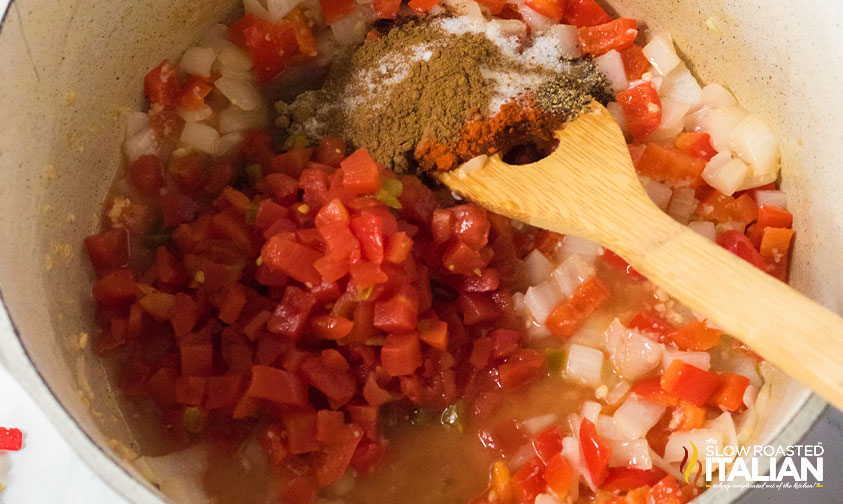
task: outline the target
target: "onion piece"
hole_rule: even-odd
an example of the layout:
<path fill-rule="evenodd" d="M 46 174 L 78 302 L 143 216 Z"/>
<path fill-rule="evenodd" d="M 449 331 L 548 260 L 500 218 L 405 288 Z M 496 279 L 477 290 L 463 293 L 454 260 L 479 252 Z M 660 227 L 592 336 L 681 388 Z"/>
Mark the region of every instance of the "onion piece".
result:
<path fill-rule="evenodd" d="M 711 110 L 708 106 L 704 106 L 695 111 L 685 116 L 684 123 L 685 131 L 696 132 L 706 131 L 706 121 Z"/>
<path fill-rule="evenodd" d="M 615 121 L 625 136 L 629 134 L 625 115 L 621 106 L 618 102 L 611 102 L 606 105 L 607 110 L 612 116 Z"/>
<path fill-rule="evenodd" d="M 207 154 L 215 154 L 220 135 L 218 131 L 209 125 L 202 123 L 189 122 L 185 124 L 180 138 L 180 142 L 188 147 Z"/>
<path fill-rule="evenodd" d="M 560 24 L 555 24 L 547 30 L 545 35 L 552 37 L 558 41 L 560 54 L 564 58 L 572 59 L 582 57 L 582 51 L 579 42 L 578 30 L 576 26 Z"/>
<path fill-rule="evenodd" d="M 663 405 L 648 401 L 633 393 L 624 402 L 615 412 L 613 417 L 618 431 L 630 439 L 636 439 L 643 438 L 647 433 L 659 420 L 667 407 Z"/>
<path fill-rule="evenodd" d="M 157 485 L 167 479 L 185 476 L 190 476 L 202 473 L 207 469 L 207 451 L 203 445 L 195 445 L 193 447 L 166 455 L 157 457 L 140 457 L 134 463 L 136 466 L 141 464 L 145 466 L 144 473 L 148 472 L 151 476 L 150 481 Z"/>
<path fill-rule="evenodd" d="M 201 39 L 198 45 L 201 47 L 209 48 L 214 50 L 218 53 L 227 48 L 238 48 L 235 44 L 228 39 L 228 26 L 221 24 L 215 24 L 207 30 Z"/>
<path fill-rule="evenodd" d="M 706 166 L 702 173 L 702 178 L 712 187 L 727 196 L 732 196 L 743 183 L 749 174 L 749 168 L 741 159 L 732 159 L 725 163 L 721 162 L 725 159 L 718 159 L 718 157 L 726 153 L 720 153 L 713 158 Z"/>
<path fill-rule="evenodd" d="M 764 120 L 753 114 L 748 114 L 731 130 L 729 145 L 736 154 L 752 168 L 752 176 L 739 189 L 748 189 L 766 184 L 774 181 L 778 178 L 779 164 L 779 148 L 778 141 L 770 127 Z"/>
<path fill-rule="evenodd" d="M 587 279 L 593 276 L 595 272 L 593 265 L 589 264 L 578 255 L 573 255 L 567 259 L 551 273 L 551 279 L 560 294 L 567 298 L 571 297 L 579 285 Z"/>
<path fill-rule="evenodd" d="M 367 29 L 367 21 L 373 12 L 371 6 L 359 6 L 356 10 L 349 15 L 335 22 L 330 25 L 330 30 L 333 34 L 336 41 L 342 45 L 355 45 L 363 42 L 365 38 Z"/>
<path fill-rule="evenodd" d="M 711 355 L 707 352 L 686 352 L 669 348 L 665 348 L 662 360 L 663 369 L 667 370 L 673 360 L 680 360 L 687 364 L 692 365 L 705 371 L 709 370 L 711 366 L 710 365 Z"/>
<path fill-rule="evenodd" d="M 574 344 L 570 347 L 566 363 L 565 375 L 570 379 L 595 387 L 600 385 L 602 377 L 602 371 L 604 355 L 602 351 L 581 345 Z"/>
<path fill-rule="evenodd" d="M 705 86 L 702 90 L 701 100 L 703 105 L 713 108 L 735 107 L 739 104 L 732 94 L 725 88 L 721 85 L 716 83 Z"/>
<path fill-rule="evenodd" d="M 723 412 L 721 415 L 714 419 L 706 421 L 704 427 L 710 429 L 720 432 L 722 441 L 723 443 L 721 447 L 730 446 L 737 448 L 738 444 L 738 440 L 735 426 L 732 415 L 727 412 Z"/>
<path fill-rule="evenodd" d="M 231 106 L 219 113 L 219 126 L 220 132 L 224 135 L 233 132 L 264 128 L 266 122 L 266 115 L 263 109 L 252 111 L 245 111 L 236 106 Z"/>
<path fill-rule="evenodd" d="M 229 154 L 242 143 L 245 137 L 243 133 L 239 132 L 233 132 L 221 136 L 218 141 L 215 148 L 215 154 L 218 158 Z"/>
<path fill-rule="evenodd" d="M 721 108 L 711 109 L 707 114 L 703 123 L 703 130 L 710 134 L 713 147 L 719 152 L 727 151 L 731 148 L 730 144 L 731 140 L 732 132 L 739 123 L 748 115 L 747 111 L 739 107 L 732 107 L 728 108 Z"/>
<path fill-rule="evenodd" d="M 785 194 L 779 190 L 758 190 L 754 193 L 757 204 L 760 205 L 771 206 L 786 210 L 787 208 L 787 199 Z"/>
<path fill-rule="evenodd" d="M 673 43 L 669 36 L 661 34 L 657 34 L 652 37 L 649 43 L 644 46 L 643 50 L 646 57 L 657 71 L 663 76 L 669 74 L 681 61 L 676 54 Z"/>
<path fill-rule="evenodd" d="M 677 221 L 683 224 L 688 224 L 691 216 L 698 206 L 699 202 L 695 197 L 695 190 L 688 188 L 677 188 L 674 193 L 667 211 L 667 213 Z"/>
<path fill-rule="evenodd" d="M 659 92 L 661 96 L 667 99 L 688 104 L 692 110 L 699 106 L 702 96 L 702 89 L 696 79 L 684 65 L 680 65 L 665 77 Z"/>
<path fill-rule="evenodd" d="M 253 63 L 251 58 L 246 52 L 236 47 L 223 49 L 220 53 L 217 60 L 218 62 L 220 73 L 225 76 L 244 78 L 252 67 Z"/>
<path fill-rule="evenodd" d="M 244 9 L 247 14 L 252 14 L 259 18 L 266 19 L 270 19 L 269 13 L 262 3 L 258 0 L 243 0 Z"/>
<path fill-rule="evenodd" d="M 263 102 L 260 93 L 257 89 L 251 82 L 245 80 L 227 76 L 223 76 L 215 81 L 215 87 L 234 105 L 245 111 L 250 111 L 259 108 Z"/>
<path fill-rule="evenodd" d="M 534 504 L 561 504 L 559 500 L 549 494 L 538 494 L 534 500 Z"/>
<path fill-rule="evenodd" d="M 540 433 L 558 421 L 558 415 L 554 413 L 549 413 L 547 414 L 535 417 L 525 420 L 522 423 L 528 432 L 535 435 Z"/>
<path fill-rule="evenodd" d="M 688 224 L 688 227 L 695 232 L 708 239 L 715 242 L 716 236 L 716 229 L 714 223 L 709 221 L 693 221 Z"/>
<path fill-rule="evenodd" d="M 588 261 L 593 261 L 597 256 L 602 254 L 603 248 L 598 244 L 583 238 L 570 235 L 566 235 L 563 243 L 562 252 L 562 258 L 563 260 L 575 254 L 579 255 L 584 259 Z"/>
<path fill-rule="evenodd" d="M 595 423 L 596 431 L 600 437 L 610 440 L 629 440 L 625 433 L 619 430 L 616 425 L 613 417 L 608 415 L 602 415 L 601 413 Z"/>
<path fill-rule="evenodd" d="M 536 33 L 542 33 L 558 23 L 555 20 L 542 15 L 531 8 L 524 4 L 520 4 L 516 8 L 526 24 Z"/>
<path fill-rule="evenodd" d="M 645 190 L 652 201 L 662 210 L 667 210 L 671 198 L 673 194 L 673 190 L 665 184 L 651 179 L 645 186 Z"/>
<path fill-rule="evenodd" d="M 612 405 L 616 404 L 621 401 L 631 388 L 631 385 L 625 380 L 621 380 L 608 392 L 605 399 L 608 405 Z"/>
<path fill-rule="evenodd" d="M 656 368 L 662 360 L 663 345 L 643 336 L 636 331 L 624 327 L 616 317 L 604 332 L 604 339 L 610 359 L 616 371 L 626 380 L 634 381 Z"/>
<path fill-rule="evenodd" d="M 611 452 L 608 464 L 611 467 L 627 467 L 642 470 L 650 470 L 653 466 L 653 462 L 650 456 L 650 452 L 648 443 L 646 439 L 639 439 L 635 440 L 616 441 L 610 443 L 611 448 Z"/>
<path fill-rule="evenodd" d="M 212 48 L 198 47 L 191 47 L 185 51 L 180 61 L 179 66 L 182 71 L 188 74 L 206 77 L 211 76 L 211 68 L 217 57 L 216 51 Z"/>
<path fill-rule="evenodd" d="M 745 390 L 743 397 L 743 404 L 748 408 L 753 408 L 756 402 L 758 396 L 759 390 L 758 388 L 750 384 Z"/>
<path fill-rule="evenodd" d="M 689 103 L 675 100 L 670 98 L 664 98 L 661 100 L 662 106 L 662 119 L 658 129 L 661 130 L 673 130 L 677 128 L 680 132 L 684 127 L 684 118 L 690 108 Z"/>
<path fill-rule="evenodd" d="M 137 111 L 133 111 L 126 114 L 126 125 L 125 138 L 127 140 L 144 129 L 149 126 L 149 117 L 147 113 Z"/>
<path fill-rule="evenodd" d="M 285 16 L 294 8 L 301 3 L 301 0 L 266 0 L 267 10 L 270 20 L 275 23 L 280 22 L 284 16 Z"/>
<path fill-rule="evenodd" d="M 614 93 L 617 93 L 626 90 L 629 86 L 623 61 L 619 52 L 615 50 L 610 50 L 604 54 L 595 58 L 594 61 L 596 68 L 605 75 Z"/>
<path fill-rule="evenodd" d="M 582 406 L 582 417 L 588 420 L 594 424 L 596 424 L 600 415 L 603 406 L 599 403 L 594 401 L 585 401 Z"/>
<path fill-rule="evenodd" d="M 173 502 L 177 502 L 180 504 L 207 504 L 212 501 L 204 488 L 204 484 L 201 477 L 199 475 L 189 478 L 184 477 L 170 478 L 162 482 L 159 486 L 161 493 L 167 497 Z"/>
<path fill-rule="evenodd" d="M 553 270 L 553 264 L 538 250 L 533 250 L 524 260 L 524 273 L 529 286 L 534 286 L 546 280 L 550 277 Z"/>
<path fill-rule="evenodd" d="M 552 311 L 556 308 L 563 299 L 562 295 L 555 287 L 551 281 L 547 280 L 537 285 L 529 288 L 525 294 L 525 303 L 537 324 L 543 325 Z"/>
<path fill-rule="evenodd" d="M 177 105 L 175 109 L 178 116 L 186 122 L 201 122 L 211 117 L 214 112 L 210 106 L 205 105 L 197 109 L 187 109 Z"/>
<path fill-rule="evenodd" d="M 130 163 L 133 162 L 143 155 L 157 154 L 158 148 L 158 144 L 154 130 L 148 126 L 143 129 L 124 142 L 123 149 L 127 159 Z"/>

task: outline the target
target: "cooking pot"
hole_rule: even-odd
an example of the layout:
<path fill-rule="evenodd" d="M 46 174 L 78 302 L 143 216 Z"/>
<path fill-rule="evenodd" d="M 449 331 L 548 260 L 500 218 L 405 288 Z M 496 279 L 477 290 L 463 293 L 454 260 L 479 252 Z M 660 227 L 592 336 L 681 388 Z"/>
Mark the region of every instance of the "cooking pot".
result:
<path fill-rule="evenodd" d="M 119 411 L 102 366 L 85 341 L 95 333 L 90 295 L 92 273 L 81 245 L 83 237 L 97 231 L 101 206 L 120 165 L 125 112 L 142 107 L 142 77 L 164 58 L 175 59 L 211 25 L 236 13 L 239 0 L 65 0 L 13 0 L 5 15 L 0 34 L 0 220 L 0 288 L 5 311 L 0 318 L 0 359 L 19 379 L 83 459 L 118 492 L 134 503 L 162 503 L 163 497 L 132 468 L 130 461 L 138 448 Z M 619 14 L 644 20 L 650 30 L 669 32 L 694 72 L 705 82 L 719 82 L 731 89 L 744 106 L 766 118 L 781 138 L 784 186 L 797 235 L 791 283 L 798 289 L 837 312 L 843 312 L 843 287 L 839 273 L 843 265 L 843 153 L 835 140 L 843 138 L 843 97 L 838 84 L 843 81 L 843 41 L 837 24 L 843 17 L 843 3 L 814 0 L 795 2 L 696 0 L 692 1 L 618 0 L 611 5 Z M 825 403 L 795 382 L 783 376 L 778 382 L 772 408 L 755 433 L 755 443 L 786 444 L 798 441 L 821 412 Z M 721 502 L 735 499 L 740 493 L 715 489 L 704 494 L 700 501 Z M 788 334 L 769 334 L 770 338 L 787 338 Z"/>

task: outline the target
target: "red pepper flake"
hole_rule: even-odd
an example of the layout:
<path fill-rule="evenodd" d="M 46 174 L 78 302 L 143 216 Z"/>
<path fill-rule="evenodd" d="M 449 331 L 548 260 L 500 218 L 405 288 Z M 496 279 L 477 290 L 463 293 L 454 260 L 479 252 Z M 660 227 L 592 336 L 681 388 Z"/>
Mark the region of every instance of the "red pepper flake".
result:
<path fill-rule="evenodd" d="M 21 430 L 16 428 L 6 428 L 0 427 L 0 451 L 18 451 L 22 448 L 23 434 Z"/>

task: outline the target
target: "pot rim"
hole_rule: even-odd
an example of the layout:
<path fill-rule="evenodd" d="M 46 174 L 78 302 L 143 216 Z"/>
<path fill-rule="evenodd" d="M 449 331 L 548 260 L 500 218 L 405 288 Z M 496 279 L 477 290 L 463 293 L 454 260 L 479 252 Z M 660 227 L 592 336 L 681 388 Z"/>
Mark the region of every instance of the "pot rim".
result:
<path fill-rule="evenodd" d="M 35 367 L 20 336 L 20 332 L 5 304 L 3 291 L 0 285 L 0 361 L 32 398 L 40 409 L 88 467 L 116 493 L 134 504 L 159 504 L 170 501 L 129 470 L 125 462 L 113 453 L 98 445 L 70 414 L 45 380 L 39 369 Z M 783 428 L 770 442 L 775 445 L 785 445 L 793 444 L 802 439 L 820 418 L 828 405 L 826 401 L 812 392 L 804 400 Z M 746 495 L 748 489 L 728 490 L 713 487 L 697 498 L 695 502 L 710 504 L 734 502 Z M 17 0 L 8 0 L 0 18 L 0 34 L 9 17 Z M 4 8 L 2 4 L 4 0 L 0 0 L 0 9 Z"/>

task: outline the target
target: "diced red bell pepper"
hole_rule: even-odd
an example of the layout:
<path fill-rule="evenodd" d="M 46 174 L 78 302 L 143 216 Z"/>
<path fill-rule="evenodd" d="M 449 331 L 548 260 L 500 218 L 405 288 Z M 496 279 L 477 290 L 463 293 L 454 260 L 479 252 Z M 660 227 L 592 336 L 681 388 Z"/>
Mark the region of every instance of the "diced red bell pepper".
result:
<path fill-rule="evenodd" d="M 207 344 L 184 344 L 180 346 L 181 364 L 181 371 L 183 376 L 209 376 L 212 372 L 213 346 L 209 343 Z"/>
<path fill-rule="evenodd" d="M 419 333 L 419 339 L 424 342 L 433 347 L 443 351 L 447 351 L 448 341 L 448 327 L 447 323 L 441 320 L 429 319 L 419 320 L 417 325 L 417 329 Z"/>
<path fill-rule="evenodd" d="M 642 275 L 630 265 L 622 258 L 613 252 L 605 248 L 602 256 L 601 256 L 604 262 L 625 272 L 631 278 L 637 280 L 643 280 L 646 278 Z"/>
<path fill-rule="evenodd" d="M 401 4 L 401 0 L 373 0 L 373 6 L 375 13 L 377 19 L 394 19 L 397 17 Z"/>
<path fill-rule="evenodd" d="M 147 194 L 155 194 L 164 185 L 163 170 L 163 165 L 157 155 L 143 155 L 129 165 L 128 172 L 128 177 L 133 186 Z"/>
<path fill-rule="evenodd" d="M 309 384 L 324 394 L 328 399 L 333 407 L 339 407 L 347 403 L 354 395 L 356 391 L 356 385 L 353 379 L 348 372 L 339 370 L 326 364 L 325 359 L 321 357 L 313 356 L 304 360 L 301 365 L 300 372 Z"/>
<path fill-rule="evenodd" d="M 576 477 L 573 467 L 569 460 L 560 453 L 556 453 L 547 463 L 545 469 L 545 478 L 548 488 L 559 498 L 563 500 L 566 499 L 572 487 Z"/>
<path fill-rule="evenodd" d="M 175 66 L 166 59 L 146 75 L 144 81 L 144 87 L 145 93 L 151 102 L 167 107 L 174 106 L 180 89 L 177 74 L 177 70 Z"/>
<path fill-rule="evenodd" d="M 16 428 L 4 428 L 0 427 L 0 451 L 19 451 L 22 447 L 23 435 L 21 430 Z"/>
<path fill-rule="evenodd" d="M 481 6 L 485 7 L 489 10 L 491 14 L 496 16 L 501 13 L 506 5 L 506 0 L 479 0 L 478 2 Z"/>
<path fill-rule="evenodd" d="M 311 317 L 311 329 L 314 335 L 318 338 L 328 340 L 338 340 L 346 337 L 351 332 L 353 325 L 352 321 L 343 317 L 336 317 L 328 315 Z"/>
<path fill-rule="evenodd" d="M 660 379 L 662 389 L 669 394 L 702 407 L 718 386 L 720 381 L 716 373 L 703 370 L 676 358 L 670 365 Z"/>
<path fill-rule="evenodd" d="M 365 213 L 351 218 L 351 228 L 353 233 L 360 242 L 365 258 L 376 264 L 380 264 L 384 258 L 384 241 L 382 225 L 380 216 L 370 213 Z"/>
<path fill-rule="evenodd" d="M 688 431 L 695 429 L 702 428 L 705 422 L 706 410 L 705 408 L 684 400 L 680 400 L 678 406 L 679 422 L 675 430 Z"/>
<path fill-rule="evenodd" d="M 679 403 L 679 399 L 667 393 L 661 386 L 660 376 L 654 376 L 656 377 L 644 378 L 633 384 L 630 390 L 630 394 L 636 394 L 649 401 L 668 406 L 677 406 Z"/>
<path fill-rule="evenodd" d="M 753 246 L 749 239 L 741 232 L 734 230 L 729 230 L 720 234 L 717 238 L 717 244 L 765 272 L 766 266 L 764 260 L 759 252 Z"/>
<path fill-rule="evenodd" d="M 563 20 L 565 24 L 574 25 L 578 27 L 601 25 L 609 22 L 613 19 L 593 0 L 566 0 Z"/>
<path fill-rule="evenodd" d="M 363 396 L 370 405 L 375 406 L 379 406 L 393 399 L 391 394 L 380 386 L 375 379 L 374 374 L 370 374 L 367 378 L 362 391 Z"/>
<path fill-rule="evenodd" d="M 666 341 L 674 343 L 680 350 L 687 351 L 705 351 L 711 349 L 719 343 L 722 331 L 708 326 L 705 321 L 700 321 L 696 320 L 688 323 L 675 329 L 666 336 Z"/>
<path fill-rule="evenodd" d="M 354 0 L 320 0 L 321 10 L 326 23 L 330 25 L 352 13 L 355 5 Z"/>
<path fill-rule="evenodd" d="M 207 381 L 207 377 L 189 376 L 183 376 L 176 379 L 175 384 L 175 391 L 176 401 L 180 404 L 191 406 L 200 406 L 204 397 Z"/>
<path fill-rule="evenodd" d="M 333 484 L 344 474 L 350 463 L 357 447 L 363 438 L 363 430 L 355 424 L 346 424 L 341 427 L 332 440 L 323 447 L 323 455 L 320 460 L 320 464 L 316 469 L 316 477 L 319 487 L 327 487 Z"/>
<path fill-rule="evenodd" d="M 651 488 L 647 496 L 646 504 L 683 504 L 686 500 L 681 492 L 676 479 L 671 475 L 666 476 Z"/>
<path fill-rule="evenodd" d="M 653 311 L 645 310 L 638 313 L 627 323 L 627 327 L 634 329 L 645 334 L 653 335 L 658 341 L 662 341 L 666 338 L 668 334 L 674 330 L 674 326 L 666 320 Z"/>
<path fill-rule="evenodd" d="M 785 282 L 787 278 L 791 244 L 795 233 L 792 229 L 782 228 L 768 227 L 763 229 L 762 239 L 760 246 L 760 254 L 766 265 L 766 271 L 775 277 Z"/>
<path fill-rule="evenodd" d="M 111 272 L 94 283 L 92 291 L 94 299 L 102 306 L 119 306 L 126 305 L 135 299 L 137 290 L 133 273 L 129 270 L 124 269 Z"/>
<path fill-rule="evenodd" d="M 692 188 L 698 187 L 702 182 L 701 174 L 707 163 L 704 159 L 692 156 L 676 148 L 664 146 L 650 142 L 646 146 L 636 166 L 636 170 L 640 174 L 671 185 L 678 185 L 685 184 Z"/>
<path fill-rule="evenodd" d="M 557 22 L 561 22 L 564 14 L 565 0 L 526 0 L 525 5 L 540 14 Z"/>
<path fill-rule="evenodd" d="M 439 0 L 411 0 L 407 3 L 410 7 L 419 12 L 426 12 L 430 10 L 439 3 Z"/>
<path fill-rule="evenodd" d="M 369 439 L 363 439 L 358 445 L 352 458 L 350 465 L 360 474 L 365 474 L 383 460 L 386 454 L 386 448 L 382 442 L 376 441 Z"/>
<path fill-rule="evenodd" d="M 650 69 L 651 65 L 644 53 L 642 48 L 636 44 L 632 44 L 626 48 L 622 49 L 620 53 L 624 65 L 626 77 L 630 82 L 640 80 L 644 74 Z"/>
<path fill-rule="evenodd" d="M 655 484 L 665 476 L 665 472 L 657 468 L 646 470 L 624 467 L 614 467 L 608 469 L 607 476 L 600 489 L 609 492 L 626 492 L 631 491 L 643 486 L 651 486 Z"/>
<path fill-rule="evenodd" d="M 617 94 L 616 98 L 623 111 L 628 131 L 636 142 L 642 142 L 659 127 L 662 119 L 662 105 L 657 91 L 651 82 L 647 81 Z"/>
<path fill-rule="evenodd" d="M 620 50 L 633 44 L 638 34 L 637 21 L 633 19 L 619 18 L 600 25 L 585 27 L 580 27 L 578 30 L 580 46 L 585 54 L 596 56 L 602 55 L 611 50 Z"/>
<path fill-rule="evenodd" d="M 710 161 L 717 153 L 712 144 L 709 133 L 693 132 L 680 133 L 676 139 L 675 144 L 677 148 L 690 155 Z"/>
<path fill-rule="evenodd" d="M 519 503 L 533 503 L 537 495 L 541 494 L 546 489 L 545 476 L 545 466 L 538 457 L 533 457 L 512 476 L 512 486 L 514 493 L 515 501 Z"/>
<path fill-rule="evenodd" d="M 537 436 L 532 442 L 533 447 L 540 459 L 547 464 L 556 456 L 561 454 L 563 446 L 562 447 L 563 434 L 561 430 L 558 426 L 551 426 L 546 429 Z"/>
<path fill-rule="evenodd" d="M 589 316 L 601 306 L 610 296 L 609 290 L 596 276 L 578 286 L 572 297 L 559 305 L 549 316 L 546 324 L 553 334 L 561 338 L 568 338 L 581 328 Z"/>
<path fill-rule="evenodd" d="M 227 289 L 219 308 L 218 318 L 227 324 L 232 324 L 236 322 L 247 301 L 245 287 L 239 283 L 232 283 Z"/>
<path fill-rule="evenodd" d="M 249 386 L 244 396 L 267 400 L 281 405 L 304 406 L 308 404 L 307 388 L 303 382 L 295 375 L 286 371 L 262 365 L 257 365 L 252 367 L 252 374 Z"/>
<path fill-rule="evenodd" d="M 214 88 L 208 83 L 206 78 L 195 76 L 190 76 L 181 89 L 177 99 L 178 104 L 186 109 L 194 110 L 201 108 L 205 105 L 205 98 Z"/>
<path fill-rule="evenodd" d="M 747 194 L 743 194 L 736 198 L 724 195 L 714 189 L 702 198 L 696 212 L 703 218 L 717 222 L 724 223 L 739 222 L 745 224 L 757 219 L 758 214 L 758 207 L 753 198 Z"/>
<path fill-rule="evenodd" d="M 791 228 L 793 223 L 793 216 L 789 211 L 770 205 L 762 205 L 758 207 L 757 225 L 762 230 L 767 227 L 782 228 Z"/>
<path fill-rule="evenodd" d="M 320 447 L 316 435 L 316 413 L 312 411 L 301 411 L 284 415 L 283 419 L 283 423 L 287 433 L 287 442 L 290 454 L 300 454 L 318 451 Z"/>
<path fill-rule="evenodd" d="M 309 475 L 302 475 L 294 478 L 287 483 L 282 494 L 283 502 L 287 504 L 314 504 L 317 500 L 317 491 L 316 484 Z"/>
<path fill-rule="evenodd" d="M 316 438 L 321 443 L 325 443 L 333 439 L 345 422 L 344 413 L 341 411 L 321 410 L 317 412 L 316 423 Z"/>
<path fill-rule="evenodd" d="M 587 419 L 583 419 L 580 428 L 579 435 L 583 456 L 592 481 L 598 487 L 602 484 L 607 475 L 608 463 L 612 450 L 610 446 L 602 439 L 597 435 L 595 425 Z"/>
<path fill-rule="evenodd" d="M 125 266 L 129 261 L 128 232 L 123 228 L 117 228 L 95 235 L 88 236 L 84 240 L 84 244 L 91 262 L 96 270 L 101 270 L 116 269 Z"/>
<path fill-rule="evenodd" d="M 417 333 L 407 333 L 405 334 L 392 334 L 388 335 L 380 353 L 381 360 L 381 364 L 386 372 L 391 376 L 401 376 L 413 374 L 418 367 L 422 364 L 422 355 L 419 340 Z"/>
<path fill-rule="evenodd" d="M 724 373 L 720 375 L 720 383 L 709 400 L 710 403 L 715 405 L 724 411 L 733 412 L 741 408 L 745 391 L 750 384 L 750 379 L 744 376 L 732 373 Z"/>

